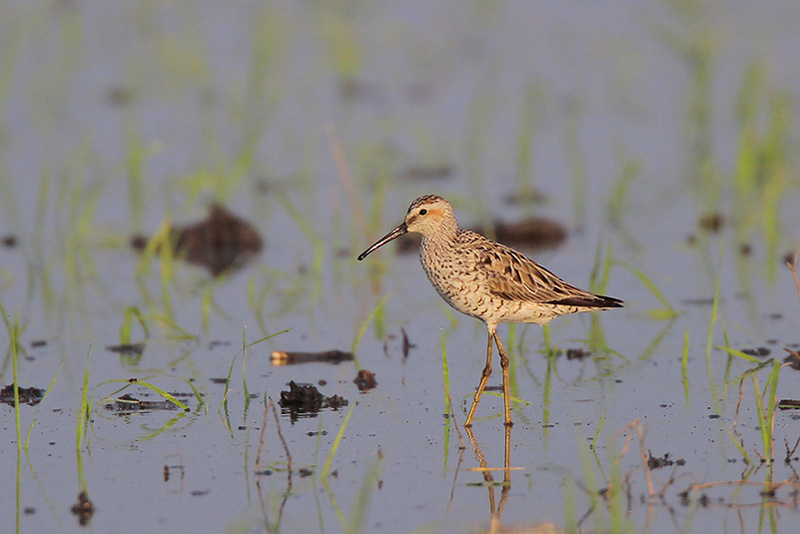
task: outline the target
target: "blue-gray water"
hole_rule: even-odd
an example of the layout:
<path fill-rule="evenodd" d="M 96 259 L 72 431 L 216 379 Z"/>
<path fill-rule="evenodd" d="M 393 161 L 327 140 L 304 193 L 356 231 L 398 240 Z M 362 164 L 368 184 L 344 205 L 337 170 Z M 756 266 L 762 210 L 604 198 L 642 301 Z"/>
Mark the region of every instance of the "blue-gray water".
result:
<path fill-rule="evenodd" d="M 627 435 L 635 436 L 617 468 L 630 482 L 630 510 L 624 518 L 632 532 L 756 531 L 795 532 L 800 522 L 787 484 L 773 499 L 759 495 L 762 487 L 729 485 L 706 489 L 707 506 L 683 503 L 678 494 L 694 483 L 767 480 L 766 467 L 750 473 L 731 435 L 738 431 L 749 456 L 763 450 L 752 379 L 745 378 L 742 405 L 734 427 L 739 378 L 754 365 L 734 357 L 726 378 L 727 354 L 714 347 L 705 358 L 716 283 L 721 289 L 712 346 L 766 347 L 781 360 L 796 338 L 800 301 L 782 255 L 794 251 L 799 236 L 796 102 L 800 85 L 800 9 L 795 2 L 495 2 L 358 2 L 121 3 L 75 2 L 5 2 L 0 9 L 0 234 L 17 236 L 16 248 L 0 247 L 0 302 L 22 325 L 19 385 L 45 387 L 64 366 L 40 411 L 18 473 L 13 408 L 0 406 L 3 532 L 80 531 L 70 510 L 83 483 L 96 509 L 91 528 L 98 532 L 153 531 L 304 532 L 475 532 L 490 528 L 490 496 L 470 441 L 462 452 L 454 424 L 443 416 L 442 336 L 447 347 L 450 386 L 458 423 L 481 372 L 486 341 L 484 326 L 447 308 L 426 280 L 415 255 L 395 256 L 392 245 L 359 263 L 354 256 L 397 224 L 414 197 L 434 192 L 450 198 L 463 225 L 533 214 L 561 221 L 570 233 L 562 247 L 535 254 L 536 259 L 573 284 L 588 288 L 598 249 L 614 259 L 605 292 L 625 300 L 626 308 L 591 316 L 563 318 L 551 323 L 551 342 L 561 348 L 589 348 L 588 336 L 601 331 L 609 351 L 580 360 L 557 359 L 548 376 L 541 328 L 517 325 L 512 350 L 518 401 L 513 405 L 510 487 L 498 522 L 510 531 L 543 522 L 567 529 L 592 507 L 586 489 L 608 487 Z M 179 264 L 164 290 L 158 260 L 144 273 L 128 239 L 136 233 L 154 234 L 166 220 L 182 225 L 201 219 L 214 199 L 255 225 L 266 242 L 262 253 L 244 269 L 214 283 L 200 268 Z M 740 96 L 745 79 L 756 71 L 754 145 L 769 137 L 771 107 L 785 97 L 785 133 L 773 128 L 785 153 L 761 180 L 772 185 L 738 198 L 733 180 L 743 160 Z M 293 477 L 288 491 L 285 452 L 270 413 L 261 444 L 265 395 L 277 401 L 288 381 L 328 383 L 319 389 L 351 400 L 347 408 L 280 426 L 292 458 Z M 96 402 L 120 386 L 105 380 L 145 378 L 167 391 L 190 392 L 186 377 L 204 394 L 205 405 L 184 415 L 173 411 L 116 416 Z M 370 322 L 356 351 L 358 365 L 376 373 L 378 388 L 360 394 L 353 383 L 356 364 L 271 367 L 271 350 L 349 350 L 372 309 L 388 294 L 379 323 Z M 502 402 L 484 396 L 473 432 L 489 467 L 503 467 Z M 142 359 L 133 366 L 104 347 L 120 343 L 120 328 L 130 306 L 142 313 L 150 332 Z M 652 471 L 655 491 L 676 480 L 648 507 L 639 438 L 625 426 L 639 419 L 651 454 L 685 460 L 685 465 Z M 782 443 L 798 439 L 795 416 L 788 410 L 775 416 L 775 482 L 792 477 Z M 292 329 L 247 350 L 246 381 L 255 398 L 245 410 L 241 354 L 234 363 L 227 412 L 220 410 L 225 388 L 209 379 L 225 376 L 242 344 L 243 325 L 247 342 Z M 78 468 L 75 426 L 88 351 L 94 405 Z M 585 532 L 616 527 L 599 499 L 598 509 L 579 525 Z M 503 200 L 526 186 L 545 194 L 547 203 L 517 206 Z M 796 398 L 800 374 L 784 367 L 775 397 Z M 407 179 L 409 169 L 451 167 L 451 176 L 428 181 Z M 726 218 L 719 235 L 698 228 L 699 218 L 717 210 Z M 680 314 L 670 321 L 653 315 L 666 307 L 636 274 L 641 273 Z M 350 417 L 325 480 L 320 475 L 346 414 Z M 530 172 L 520 178 L 519 143 L 530 143 Z M 535 109 L 532 130 L 520 133 L 526 101 Z M 680 364 L 688 332 L 688 403 Z M 8 357 L 0 370 L 3 386 L 14 381 Z M 36 408 L 22 407 L 23 440 Z M 403 359 L 401 326 L 415 345 Z M 778 226 L 767 231 L 769 208 L 776 207 Z M 132 339 L 145 337 L 134 319 Z M 633 178 L 620 194 L 626 168 Z M 757 373 L 763 391 L 768 369 Z"/>

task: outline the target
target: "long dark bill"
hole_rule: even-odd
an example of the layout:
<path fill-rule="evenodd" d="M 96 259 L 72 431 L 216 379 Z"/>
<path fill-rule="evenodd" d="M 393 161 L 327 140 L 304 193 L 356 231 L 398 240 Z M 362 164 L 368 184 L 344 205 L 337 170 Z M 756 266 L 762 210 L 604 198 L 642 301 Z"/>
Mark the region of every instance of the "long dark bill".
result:
<path fill-rule="evenodd" d="M 371 253 L 385 244 L 407 233 L 408 232 L 406 223 L 404 222 L 394 229 L 371 246 L 358 256 L 358 261 L 362 260 Z"/>

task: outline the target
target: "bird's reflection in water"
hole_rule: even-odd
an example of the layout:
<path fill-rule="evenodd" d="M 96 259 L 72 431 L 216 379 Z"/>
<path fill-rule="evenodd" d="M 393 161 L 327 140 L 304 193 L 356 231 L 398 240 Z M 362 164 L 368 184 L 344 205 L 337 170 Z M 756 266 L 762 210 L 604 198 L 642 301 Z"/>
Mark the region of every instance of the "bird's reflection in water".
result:
<path fill-rule="evenodd" d="M 564 530 L 551 523 L 526 524 L 522 525 L 502 525 L 501 520 L 501 515 L 511 490 L 511 472 L 525 469 L 521 467 L 511 467 L 510 458 L 512 426 L 504 426 L 504 461 L 502 467 L 492 467 L 488 465 L 480 445 L 474 435 L 471 427 L 465 427 L 466 433 L 480 467 L 470 468 L 471 471 L 478 471 L 482 473 L 485 486 L 488 490 L 490 513 L 490 520 L 489 527 L 486 532 L 497 534 L 523 533 L 528 534 L 562 534 Z M 504 474 L 502 481 L 497 481 L 494 475 L 500 471 Z M 499 501 L 497 500 L 496 487 L 500 487 Z M 459 469 L 456 469 L 456 478 Z"/>
<path fill-rule="evenodd" d="M 499 532 L 500 524 L 500 518 L 511 488 L 510 443 L 512 426 L 504 426 L 504 462 L 503 467 L 489 467 L 480 446 L 474 435 L 471 427 L 464 427 L 480 467 L 470 469 L 482 473 L 485 485 L 488 489 L 491 518 L 491 532 Z M 493 474 L 499 471 L 503 471 L 503 482 L 497 482 Z M 499 503 L 496 499 L 495 490 L 497 486 L 501 487 Z"/>

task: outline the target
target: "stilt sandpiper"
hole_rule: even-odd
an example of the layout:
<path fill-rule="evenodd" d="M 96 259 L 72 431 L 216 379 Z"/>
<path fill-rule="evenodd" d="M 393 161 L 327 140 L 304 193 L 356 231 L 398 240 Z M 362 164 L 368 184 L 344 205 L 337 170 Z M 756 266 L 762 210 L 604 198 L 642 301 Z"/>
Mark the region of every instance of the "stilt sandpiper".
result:
<path fill-rule="evenodd" d="M 362 253 L 357 260 L 362 260 L 373 251 L 408 232 L 415 232 L 422 235 L 420 258 L 422 265 L 429 279 L 442 298 L 456 310 L 483 321 L 488 329 L 488 338 L 486 363 L 465 424 L 470 427 L 477 406 L 492 371 L 492 342 L 497 345 L 503 377 L 505 424 L 512 425 L 510 410 L 508 358 L 496 330 L 498 323 L 533 323 L 544 325 L 557 316 L 582 312 L 622 307 L 622 300 L 612 297 L 597 295 L 573 286 L 518 252 L 469 230 L 459 229 L 451 204 L 441 196 L 427 195 L 415 200 L 410 206 L 402 223 Z"/>

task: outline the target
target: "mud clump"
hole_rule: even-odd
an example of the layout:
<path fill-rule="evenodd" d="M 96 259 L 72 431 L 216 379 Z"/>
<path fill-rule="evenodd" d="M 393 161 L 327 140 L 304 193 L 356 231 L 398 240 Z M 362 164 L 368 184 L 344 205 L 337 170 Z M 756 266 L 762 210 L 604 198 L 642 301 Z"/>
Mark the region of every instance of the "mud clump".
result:
<path fill-rule="evenodd" d="M 677 465 L 681 466 L 685 465 L 685 460 L 681 459 L 675 460 L 670 459 L 670 453 L 665 453 L 663 457 L 654 457 L 649 449 L 648 454 L 647 465 L 650 470 L 652 470 L 670 466 Z"/>
<path fill-rule="evenodd" d="M 373 372 L 363 369 L 358 371 L 357 375 L 353 381 L 361 392 L 367 391 L 373 389 L 377 386 L 376 376 Z"/>
<path fill-rule="evenodd" d="M 591 356 L 591 352 L 580 348 L 569 348 L 566 352 L 566 356 L 567 360 L 582 360 L 590 356 Z"/>
<path fill-rule="evenodd" d="M 763 347 L 759 347 L 753 348 L 742 349 L 742 352 L 751 356 L 762 358 L 768 356 L 771 352 L 769 348 Z"/>
<path fill-rule="evenodd" d="M 170 230 L 169 241 L 176 255 L 188 263 L 206 268 L 214 278 L 238 270 L 251 261 L 263 249 L 263 240 L 255 227 L 247 221 L 232 214 L 223 206 L 214 203 L 209 209 L 209 214 L 205 219 L 195 224 L 175 227 Z M 146 237 L 138 235 L 131 238 L 131 247 L 140 251 L 147 247 L 148 241 Z"/>
<path fill-rule="evenodd" d="M 293 381 L 289 381 L 289 391 L 281 391 L 279 403 L 283 411 L 289 413 L 293 421 L 300 417 L 315 417 L 319 411 L 325 408 L 329 408 L 335 410 L 348 404 L 347 400 L 337 395 L 329 397 L 325 396 L 312 384 L 298 384 Z"/>
<path fill-rule="evenodd" d="M 143 353 L 146 344 L 139 342 L 141 343 L 129 343 L 116 345 L 112 345 L 106 346 L 106 350 L 112 352 L 121 354 L 127 356 L 141 356 Z"/>
<path fill-rule="evenodd" d="M 86 526 L 94 514 L 95 510 L 93 503 L 89 500 L 88 495 L 84 490 L 78 496 L 78 502 L 71 507 L 71 512 L 78 517 L 78 519 L 80 526 Z"/>
<path fill-rule="evenodd" d="M 45 393 L 44 389 L 33 387 L 18 387 L 18 393 L 20 402 L 33 406 L 39 404 L 42 400 Z M 12 383 L 0 389 L 0 402 L 15 406 L 14 387 Z"/>

